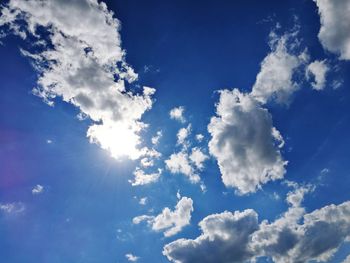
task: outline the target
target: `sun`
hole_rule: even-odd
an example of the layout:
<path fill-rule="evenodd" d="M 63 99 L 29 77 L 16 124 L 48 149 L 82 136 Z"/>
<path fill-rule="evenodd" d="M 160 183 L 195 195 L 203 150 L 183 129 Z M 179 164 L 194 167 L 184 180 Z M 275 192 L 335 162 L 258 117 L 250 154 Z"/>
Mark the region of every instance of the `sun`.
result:
<path fill-rule="evenodd" d="M 142 154 L 142 150 L 137 147 L 141 144 L 141 139 L 138 131 L 129 126 L 118 123 L 114 123 L 109 125 L 103 124 L 94 125 L 89 128 L 87 135 L 90 139 L 90 142 L 96 143 L 100 145 L 104 149 L 110 152 L 111 156 L 116 159 L 120 159 L 124 157 L 129 158 L 133 160 L 138 159 Z"/>

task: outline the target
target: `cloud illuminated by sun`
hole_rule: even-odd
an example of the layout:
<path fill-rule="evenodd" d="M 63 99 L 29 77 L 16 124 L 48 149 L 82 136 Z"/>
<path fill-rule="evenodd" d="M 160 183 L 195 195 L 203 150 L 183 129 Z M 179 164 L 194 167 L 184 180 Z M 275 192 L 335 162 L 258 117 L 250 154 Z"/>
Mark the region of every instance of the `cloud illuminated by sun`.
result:
<path fill-rule="evenodd" d="M 119 159 L 122 157 L 127 157 L 134 160 L 138 158 L 143 155 L 144 151 L 138 147 L 140 145 L 141 141 L 140 135 L 138 133 L 139 131 L 132 127 L 127 126 L 119 123 L 115 124 L 116 123 L 108 125 L 100 124 L 91 126 L 88 131 L 87 135 L 90 139 L 91 142 L 99 144 L 103 149 L 108 150 L 113 158 Z"/>

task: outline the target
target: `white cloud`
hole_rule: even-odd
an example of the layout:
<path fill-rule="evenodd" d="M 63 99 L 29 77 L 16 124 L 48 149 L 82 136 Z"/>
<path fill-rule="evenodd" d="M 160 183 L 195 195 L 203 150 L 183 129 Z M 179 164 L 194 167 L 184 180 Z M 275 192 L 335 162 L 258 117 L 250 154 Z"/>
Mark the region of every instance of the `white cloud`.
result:
<path fill-rule="evenodd" d="M 177 199 L 181 199 L 181 197 L 180 190 L 178 190 L 176 195 Z"/>
<path fill-rule="evenodd" d="M 336 54 L 339 54 L 341 59 L 348 60 L 350 59 L 350 18 L 349 14 L 350 6 L 350 2 L 347 0 L 314 0 L 318 7 L 320 18 L 321 27 L 318 36 L 319 39 L 324 48 Z"/>
<path fill-rule="evenodd" d="M 139 203 L 141 205 L 146 205 L 146 204 L 148 200 L 148 198 L 146 197 L 142 197 L 144 198 L 140 198 Z"/>
<path fill-rule="evenodd" d="M 204 135 L 200 134 L 196 134 L 196 136 L 195 137 L 198 142 L 202 142 L 203 138 L 204 140 Z"/>
<path fill-rule="evenodd" d="M 139 260 L 141 258 L 130 253 L 126 254 L 125 256 L 129 262 L 135 262 Z"/>
<path fill-rule="evenodd" d="M 287 193 L 286 201 L 293 207 L 300 207 L 305 195 L 306 194 L 314 190 L 314 187 L 310 186 L 312 185 L 302 186 L 301 187 L 297 185 L 295 187 L 294 185 L 295 190 Z"/>
<path fill-rule="evenodd" d="M 156 150 L 152 148 L 151 149 L 147 149 L 147 152 L 144 154 L 149 158 L 156 158 L 156 159 L 161 157 L 162 154 Z"/>
<path fill-rule="evenodd" d="M 144 167 L 150 167 L 154 165 L 154 163 L 153 159 L 147 158 L 149 157 L 145 157 L 140 160 L 140 164 Z"/>
<path fill-rule="evenodd" d="M 280 195 L 276 192 L 272 192 L 274 193 L 270 196 L 275 200 L 280 200 L 281 199 Z"/>
<path fill-rule="evenodd" d="M 150 184 L 158 181 L 161 175 L 162 171 L 162 169 L 158 168 L 158 171 L 154 173 L 150 173 L 148 174 L 144 172 L 144 171 L 137 167 L 134 172 L 134 176 L 135 176 L 134 180 L 129 180 L 129 182 L 133 185 L 131 186 L 136 186 Z"/>
<path fill-rule="evenodd" d="M 348 255 L 342 263 L 350 263 L 350 255 Z"/>
<path fill-rule="evenodd" d="M 167 207 L 163 209 L 162 213 L 156 216 L 152 216 L 144 215 L 133 218 L 133 223 L 138 224 L 145 220 L 151 227 L 153 231 L 164 231 L 164 236 L 167 237 L 174 235 L 178 233 L 186 226 L 190 224 L 191 216 L 192 211 L 193 213 L 193 202 L 191 198 L 186 197 L 182 197 L 178 202 L 175 208 L 175 210 L 171 210 Z"/>
<path fill-rule="evenodd" d="M 190 224 L 191 214 L 193 211 L 193 202 L 191 198 L 186 197 L 182 197 L 178 202 L 176 206 L 174 211 L 172 211 L 168 208 L 164 208 L 161 214 L 155 217 L 152 227 L 152 229 L 158 231 L 165 229 L 164 236 L 171 236 L 176 234 L 181 231 L 184 226 Z"/>
<path fill-rule="evenodd" d="M 154 216 L 142 215 L 140 216 L 134 217 L 132 221 L 134 225 L 135 224 L 139 224 L 144 221 L 151 222 L 154 218 Z"/>
<path fill-rule="evenodd" d="M 154 166 L 155 162 L 155 159 L 159 159 L 161 157 L 161 153 L 157 151 L 154 149 L 147 149 L 145 155 L 140 161 L 140 165 L 147 168 L 147 167 L 151 167 Z"/>
<path fill-rule="evenodd" d="M 159 131 L 157 131 L 156 135 L 153 137 L 151 139 L 153 145 L 157 145 L 158 144 L 160 139 L 161 139 L 162 135 L 163 135 L 161 130 Z"/>
<path fill-rule="evenodd" d="M 182 146 L 187 147 L 189 143 L 188 144 L 187 139 L 191 132 L 191 124 L 190 124 L 185 128 L 180 128 L 177 134 L 177 144 Z"/>
<path fill-rule="evenodd" d="M 339 88 L 343 85 L 343 80 L 333 80 L 331 84 L 332 88 L 335 90 Z"/>
<path fill-rule="evenodd" d="M 315 90 L 320 90 L 324 89 L 326 82 L 326 75 L 329 70 L 329 68 L 325 60 L 321 61 L 316 60 L 308 65 L 306 69 L 306 77 L 309 81 L 313 76 L 314 81 L 310 83 Z"/>
<path fill-rule="evenodd" d="M 52 144 L 54 142 L 50 139 L 47 139 L 46 142 L 48 144 Z"/>
<path fill-rule="evenodd" d="M 305 193 L 313 189 L 309 186 L 305 187 L 295 186 L 295 189 L 288 196 L 289 201 L 293 195 L 298 197 L 296 202 L 289 202 L 292 206 L 280 217 L 271 223 L 264 219 L 259 225 L 257 212 L 249 209 L 242 212 L 236 211 L 232 213 L 227 211 L 219 214 L 209 215 L 199 223 L 202 233 L 196 239 L 179 239 L 164 246 L 163 253 L 170 261 L 178 263 L 203 262 L 220 262 L 224 263 L 239 262 L 253 262 L 260 257 L 268 257 L 277 263 L 284 263 L 309 262 L 313 260 L 320 262 L 327 262 L 337 250 L 341 244 L 350 238 L 350 201 L 337 205 L 330 205 L 306 214 L 305 209 L 299 205 Z"/>
<path fill-rule="evenodd" d="M 236 89 L 231 91 L 227 90 L 220 91 L 220 97 L 219 102 L 216 106 L 216 110 L 217 116 L 212 117 L 208 126 L 208 130 L 212 137 L 209 143 L 209 151 L 217 160 L 222 176 L 222 180 L 227 187 L 235 187 L 240 195 L 254 192 L 262 185 L 269 181 L 283 178 L 287 162 L 283 160 L 279 149 L 283 144 L 282 136 L 279 133 L 273 126 L 271 116 L 268 111 L 264 108 L 249 94 L 245 94 Z"/>
<path fill-rule="evenodd" d="M 44 191 L 44 187 L 42 185 L 38 184 L 32 189 L 32 194 L 34 194 L 34 195 L 42 193 Z"/>
<path fill-rule="evenodd" d="M 329 173 L 331 171 L 327 168 L 323 168 L 320 172 L 321 175 L 324 175 Z"/>
<path fill-rule="evenodd" d="M 93 122 L 86 133 L 91 142 L 97 144 L 109 151 L 113 157 L 118 158 L 124 156 L 134 159 L 147 154 L 147 149 L 138 149 L 141 142 L 139 133 L 146 125 L 140 121 L 143 113 L 152 107 L 151 97 L 155 90 L 146 86 L 140 94 L 134 94 L 125 89 L 125 81 L 130 82 L 134 81 L 138 76 L 125 61 L 125 52 L 121 47 L 121 42 L 119 33 L 120 23 L 108 9 L 105 3 L 94 0 L 60 1 L 45 1 L 35 0 L 31 1 L 11 0 L 2 10 L 0 25 L 8 25 L 13 33 L 18 34 L 25 38 L 30 35 L 32 43 L 40 46 L 43 51 L 33 54 L 22 50 L 22 54 L 29 57 L 38 72 L 38 81 L 34 93 L 52 106 L 54 100 L 57 96 L 79 108 L 83 116 L 88 116 Z M 44 37 L 37 31 L 37 27 L 42 27 L 50 33 Z M 46 44 L 51 42 L 52 48 Z"/>
<path fill-rule="evenodd" d="M 165 160 L 166 167 L 171 173 L 175 174 L 180 173 L 178 174 L 183 174 L 188 177 L 191 182 L 194 183 L 198 183 L 200 182 L 200 178 L 196 171 L 196 169 L 191 165 L 191 161 L 187 153 L 183 151 L 180 152 L 171 154 L 172 155 L 168 158 L 170 159 Z"/>
<path fill-rule="evenodd" d="M 294 51 L 295 47 L 298 46 L 299 42 L 296 38 L 297 32 L 287 33 L 280 37 L 273 32 L 270 35 L 270 43 L 271 51 L 264 59 L 261 64 L 261 68 L 256 78 L 256 81 L 252 89 L 252 96 L 262 103 L 265 103 L 270 100 L 273 99 L 282 104 L 288 104 L 290 97 L 299 87 L 299 85 L 293 78 L 297 70 L 308 58 L 307 53 L 303 52 L 298 54 Z"/>
<path fill-rule="evenodd" d="M 25 209 L 25 207 L 23 203 L 19 202 L 14 202 L 12 203 L 0 203 L 0 211 L 2 211 L 7 214 L 15 214 L 22 213 Z"/>
<path fill-rule="evenodd" d="M 189 158 L 193 163 L 196 167 L 197 169 L 202 170 L 204 167 L 203 163 L 209 158 L 200 148 L 196 147 L 192 148 L 192 151 L 189 157 Z"/>
<path fill-rule="evenodd" d="M 179 239 L 164 246 L 163 254 L 172 262 L 181 263 L 189 263 L 194 262 L 209 263 L 218 262 L 222 263 L 243 262 L 250 259 L 251 256 L 248 250 L 249 235 L 258 229 L 258 221 L 256 212 L 250 209 L 242 212 L 237 211 L 233 213 L 226 211 L 220 214 L 212 214 L 203 219 L 199 224 L 202 234 L 195 239 Z"/>
<path fill-rule="evenodd" d="M 201 183 L 200 185 L 203 192 L 206 190 L 205 186 L 201 180 L 199 174 L 200 171 L 204 169 L 204 162 L 209 158 L 200 148 L 196 147 L 190 149 L 191 143 L 189 139 L 189 136 L 192 131 L 192 127 L 191 123 L 187 125 L 187 127 L 180 128 L 177 134 L 177 145 L 181 145 L 181 151 L 171 154 L 169 158 L 165 160 L 166 168 L 173 174 L 182 174 L 188 177 L 192 183 Z"/>
<path fill-rule="evenodd" d="M 180 107 L 176 107 L 170 110 L 169 114 L 171 119 L 173 119 L 178 121 L 182 123 L 185 123 L 186 121 L 185 116 L 184 118 L 184 114 L 185 108 L 182 106 L 178 106 Z"/>

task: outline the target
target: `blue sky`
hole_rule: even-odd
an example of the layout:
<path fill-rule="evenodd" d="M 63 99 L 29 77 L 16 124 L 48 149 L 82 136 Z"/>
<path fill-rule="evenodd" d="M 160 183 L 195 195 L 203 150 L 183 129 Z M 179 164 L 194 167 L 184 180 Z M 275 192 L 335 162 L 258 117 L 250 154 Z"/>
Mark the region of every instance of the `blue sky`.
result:
<path fill-rule="evenodd" d="M 350 95 L 349 85 L 350 36 L 349 1 L 312 0 L 294 1 L 112 1 L 80 0 L 70 1 L 2 1 L 0 21 L 0 88 L 0 233 L 0 262 L 12 263 L 23 262 L 254 262 L 350 262 L 350 224 L 349 165 Z"/>

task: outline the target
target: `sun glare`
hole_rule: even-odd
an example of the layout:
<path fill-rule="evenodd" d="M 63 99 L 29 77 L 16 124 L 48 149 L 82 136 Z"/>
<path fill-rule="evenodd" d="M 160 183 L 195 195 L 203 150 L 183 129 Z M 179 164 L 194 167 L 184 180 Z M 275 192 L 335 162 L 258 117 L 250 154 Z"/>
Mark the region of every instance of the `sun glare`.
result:
<path fill-rule="evenodd" d="M 140 157 L 142 151 L 138 147 L 140 143 L 140 136 L 133 129 L 126 127 L 122 125 L 94 125 L 89 128 L 88 132 L 88 136 L 92 142 L 99 144 L 103 149 L 108 150 L 113 158 L 119 159 L 123 157 L 127 157 L 131 159 L 136 159 Z"/>

